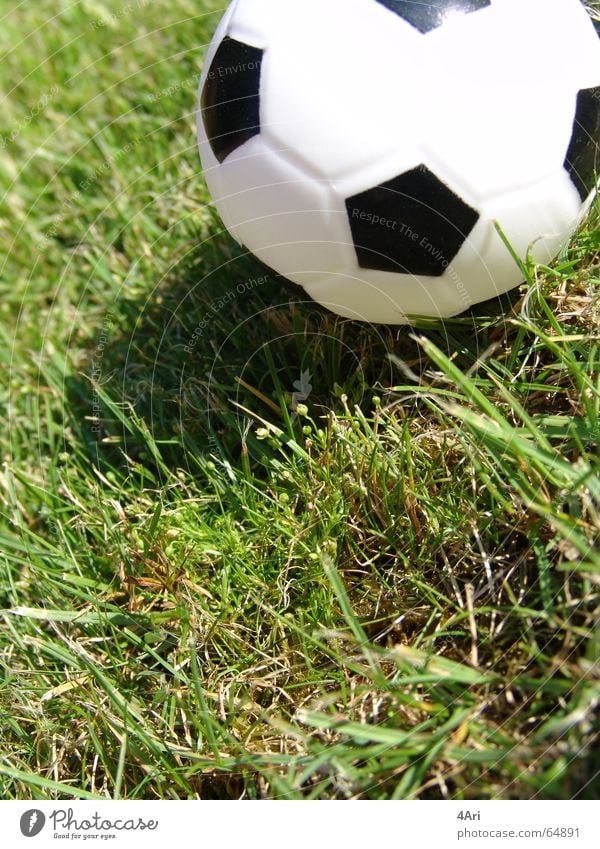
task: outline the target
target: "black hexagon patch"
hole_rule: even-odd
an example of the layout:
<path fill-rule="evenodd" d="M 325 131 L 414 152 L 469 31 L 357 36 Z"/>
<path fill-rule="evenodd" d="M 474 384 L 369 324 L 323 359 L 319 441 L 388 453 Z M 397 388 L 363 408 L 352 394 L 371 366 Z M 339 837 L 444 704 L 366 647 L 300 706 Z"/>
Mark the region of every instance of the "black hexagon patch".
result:
<path fill-rule="evenodd" d="M 346 206 L 358 262 L 361 268 L 434 277 L 443 275 L 469 235 L 479 218 L 479 213 L 463 201 L 423 165 L 385 183 L 347 199 Z"/>
<path fill-rule="evenodd" d="M 375 0 L 398 15 L 424 34 L 441 26 L 450 14 L 474 12 L 491 5 L 491 0 Z"/>
<path fill-rule="evenodd" d="M 201 96 L 202 119 L 212 151 L 219 162 L 223 162 L 228 155 L 251 138 L 260 133 L 259 98 L 262 50 L 226 36 L 219 46 L 209 69 Z"/>
<path fill-rule="evenodd" d="M 600 144 L 600 87 L 581 90 L 578 94 L 573 133 L 565 161 L 564 166 L 569 174 L 582 200 L 586 199 L 596 185 L 600 160 L 599 148 Z"/>

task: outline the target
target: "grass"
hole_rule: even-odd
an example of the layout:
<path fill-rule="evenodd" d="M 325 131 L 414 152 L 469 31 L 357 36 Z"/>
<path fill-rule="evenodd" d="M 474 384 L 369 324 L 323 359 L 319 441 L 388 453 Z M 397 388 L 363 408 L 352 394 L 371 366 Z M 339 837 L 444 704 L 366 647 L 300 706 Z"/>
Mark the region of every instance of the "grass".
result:
<path fill-rule="evenodd" d="M 529 268 L 530 285 L 515 296 L 434 328 L 374 328 L 349 322 L 291 298 L 265 273 L 228 238 L 208 200 L 194 141 L 195 86 L 203 52 L 220 14 L 217 3 L 183 0 L 114 7 L 97 1 L 40 3 L 0 3 L 0 49 L 5 77 L 0 152 L 1 340 L 0 794 L 2 798 L 369 798 L 598 798 L 598 724 L 600 637 L 598 622 L 600 499 L 598 446 L 600 391 L 598 207 L 552 269 Z"/>

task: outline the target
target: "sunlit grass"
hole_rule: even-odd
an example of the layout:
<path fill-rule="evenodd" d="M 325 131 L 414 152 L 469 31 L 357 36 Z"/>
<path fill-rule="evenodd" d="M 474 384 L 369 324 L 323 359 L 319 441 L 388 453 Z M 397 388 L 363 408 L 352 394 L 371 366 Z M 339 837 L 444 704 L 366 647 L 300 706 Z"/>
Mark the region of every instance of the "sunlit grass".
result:
<path fill-rule="evenodd" d="M 2 67 L 17 86 L 5 100 L 0 134 L 20 133 L 0 153 L 2 275 L 1 373 L 0 786 L 2 798 L 596 798 L 600 639 L 596 614 L 600 563 L 598 229 L 597 209 L 552 269 L 530 269 L 531 283 L 517 296 L 434 328 L 373 328 L 337 319 L 286 291 L 228 238 L 208 200 L 199 165 L 194 132 L 195 84 L 205 45 L 220 15 L 216 3 L 150 3 L 115 20 L 105 3 L 0 5 Z M 24 121 L 45 94 L 50 98 L 33 120 Z"/>

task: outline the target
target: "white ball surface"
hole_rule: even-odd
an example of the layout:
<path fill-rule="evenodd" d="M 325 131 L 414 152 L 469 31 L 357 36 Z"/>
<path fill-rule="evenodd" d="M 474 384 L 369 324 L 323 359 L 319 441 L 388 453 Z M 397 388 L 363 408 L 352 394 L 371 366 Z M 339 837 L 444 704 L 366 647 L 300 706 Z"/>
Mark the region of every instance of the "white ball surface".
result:
<path fill-rule="evenodd" d="M 505 292 L 522 282 L 522 272 L 496 230 L 496 221 L 519 256 L 548 264 L 576 229 L 592 201 L 598 182 L 600 130 L 600 39 L 581 0 L 378 0 L 234 0 L 226 11 L 208 51 L 200 83 L 199 138 L 201 159 L 209 189 L 224 223 L 234 238 L 272 269 L 302 287 L 315 300 L 341 316 L 378 323 L 403 324 L 418 316 L 444 318 Z"/>

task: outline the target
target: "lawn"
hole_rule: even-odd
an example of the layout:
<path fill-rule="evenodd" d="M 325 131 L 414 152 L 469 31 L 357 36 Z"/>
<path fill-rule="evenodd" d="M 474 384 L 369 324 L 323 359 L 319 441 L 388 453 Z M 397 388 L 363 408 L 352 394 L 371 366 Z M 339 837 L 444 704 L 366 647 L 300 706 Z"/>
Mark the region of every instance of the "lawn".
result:
<path fill-rule="evenodd" d="M 373 327 L 343 320 L 292 294 L 231 240 L 210 203 L 196 148 L 195 100 L 204 51 L 223 8 L 212 0 L 136 0 L 118 7 L 98 0 L 1 1 L 2 110 L 0 118 L 1 375 L 0 572 L 0 798 L 21 799 L 114 798 L 141 799 L 382 799 L 599 798 L 600 627 L 598 623 L 600 503 L 598 440 L 600 409 L 600 205 L 551 268 L 527 266 L 528 287 L 441 325 L 415 328 Z"/>

